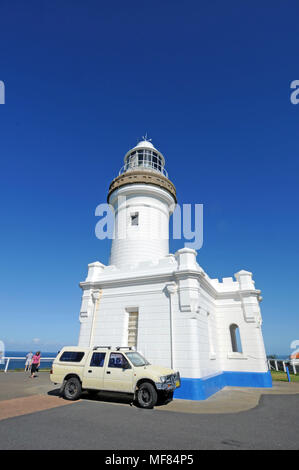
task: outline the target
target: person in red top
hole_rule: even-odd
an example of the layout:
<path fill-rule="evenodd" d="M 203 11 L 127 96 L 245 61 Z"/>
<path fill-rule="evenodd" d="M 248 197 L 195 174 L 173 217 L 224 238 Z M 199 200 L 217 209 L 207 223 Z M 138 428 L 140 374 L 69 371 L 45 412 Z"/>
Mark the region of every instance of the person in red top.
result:
<path fill-rule="evenodd" d="M 31 366 L 31 374 L 30 378 L 32 378 L 36 377 L 35 374 L 35 373 L 38 369 L 40 365 L 40 360 L 41 354 L 40 356 L 40 351 L 39 351 L 33 356 Z"/>

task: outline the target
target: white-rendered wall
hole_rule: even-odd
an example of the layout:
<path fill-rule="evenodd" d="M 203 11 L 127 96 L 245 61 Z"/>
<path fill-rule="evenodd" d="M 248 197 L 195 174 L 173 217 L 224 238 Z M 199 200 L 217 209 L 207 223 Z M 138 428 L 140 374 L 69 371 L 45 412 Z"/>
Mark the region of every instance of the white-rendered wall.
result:
<path fill-rule="evenodd" d="M 127 346 L 128 342 L 128 310 L 138 309 L 138 326 L 137 347 L 139 351 L 143 353 L 150 362 L 170 367 L 170 334 L 169 311 L 169 302 L 167 297 L 163 292 L 163 284 L 154 284 L 146 286 L 123 287 L 107 289 L 104 292 L 99 306 L 98 319 L 95 331 L 93 345 Z"/>
<path fill-rule="evenodd" d="M 227 279 L 216 288 L 223 298 L 215 298 L 212 287 L 217 282 L 207 284 L 207 276 L 201 276 L 199 280 L 192 270 L 190 276 L 186 275 L 186 264 L 177 264 L 174 256 L 169 256 L 160 262 L 159 267 L 153 267 L 149 270 L 118 271 L 111 267 L 106 268 L 99 263 L 89 264 L 89 271 L 83 296 L 80 317 L 81 325 L 79 342 L 80 346 L 99 345 L 126 346 L 128 338 L 128 311 L 139 309 L 137 348 L 153 363 L 170 367 L 173 362 L 173 368 L 180 371 L 182 377 L 205 377 L 225 371 L 266 372 L 267 368 L 263 339 L 260 326 L 261 318 L 257 292 L 247 290 L 253 286 L 246 285 L 242 291 L 243 286 L 234 281 Z M 242 353 L 233 353 L 229 326 L 236 323 L 239 327 L 242 344 Z M 179 256 L 190 256 L 193 252 L 185 250 Z M 101 281 L 107 285 L 101 289 Z M 180 278 L 180 269 L 184 269 Z"/>
<path fill-rule="evenodd" d="M 124 186 L 114 191 L 110 196 L 109 203 L 114 207 L 115 215 L 115 237 L 112 241 L 110 260 L 110 265 L 114 265 L 119 268 L 125 268 L 131 265 L 136 265 L 141 262 L 148 261 L 156 262 L 160 259 L 166 256 L 169 252 L 169 218 L 170 214 L 173 210 L 174 200 L 172 196 L 165 190 L 156 186 L 144 184 L 136 184 Z M 131 220 L 131 214 L 138 213 L 138 225 L 132 225 Z"/>
<path fill-rule="evenodd" d="M 217 308 L 217 316 L 219 325 L 218 336 L 219 353 L 221 360 L 221 366 L 222 370 L 233 371 L 246 371 L 265 372 L 268 370 L 263 340 L 261 333 L 261 328 L 258 322 L 249 322 L 245 321 L 241 303 L 231 299 L 226 301 L 222 301 L 222 305 Z M 230 324 L 236 324 L 239 328 L 242 347 L 242 353 L 233 353 L 231 340 L 230 329 Z"/>
<path fill-rule="evenodd" d="M 214 314 L 214 307 L 208 295 L 201 293 L 198 311 L 194 312 L 181 312 L 179 306 L 178 291 L 176 298 L 173 302 L 176 306 L 174 335 L 175 355 L 175 365 L 183 377 L 190 377 L 197 378 L 216 374 L 221 372 L 220 360 L 218 352 L 217 329 L 216 318 Z M 210 332 L 208 326 L 208 314 L 209 312 Z"/>

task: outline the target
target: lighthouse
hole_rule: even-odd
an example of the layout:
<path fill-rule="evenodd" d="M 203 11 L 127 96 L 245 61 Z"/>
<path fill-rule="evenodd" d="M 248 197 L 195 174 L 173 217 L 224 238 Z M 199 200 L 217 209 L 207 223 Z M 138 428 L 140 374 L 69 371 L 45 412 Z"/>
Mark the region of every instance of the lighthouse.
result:
<path fill-rule="evenodd" d="M 80 285 L 82 292 L 82 300 L 79 318 L 80 323 L 79 346 L 109 345 L 114 346 L 131 346 L 143 353 L 150 362 L 179 370 L 181 377 L 181 387 L 176 392 L 176 398 L 203 400 L 225 386 L 271 387 L 271 376 L 268 369 L 262 332 L 262 320 L 260 307 L 261 291 L 256 289 L 251 272 L 242 269 L 232 277 L 225 277 L 220 280 L 211 278 L 199 264 L 195 250 L 183 247 L 175 253 L 169 253 L 169 221 L 177 203 L 176 188 L 167 174 L 165 156 L 145 137 L 124 155 L 124 164 L 109 186 L 107 199 L 114 216 L 114 234 L 111 244 L 109 265 L 98 261 L 89 264 L 87 277 Z"/>
<path fill-rule="evenodd" d="M 108 203 L 112 205 L 115 213 L 115 233 L 111 248 L 110 264 L 121 269 L 144 262 L 151 261 L 155 263 L 169 254 L 169 218 L 175 206 L 176 200 L 176 191 L 165 170 L 165 160 L 162 154 L 147 140 L 143 140 L 125 155 L 124 164 L 118 177 L 114 179 L 110 185 L 108 196 Z"/>

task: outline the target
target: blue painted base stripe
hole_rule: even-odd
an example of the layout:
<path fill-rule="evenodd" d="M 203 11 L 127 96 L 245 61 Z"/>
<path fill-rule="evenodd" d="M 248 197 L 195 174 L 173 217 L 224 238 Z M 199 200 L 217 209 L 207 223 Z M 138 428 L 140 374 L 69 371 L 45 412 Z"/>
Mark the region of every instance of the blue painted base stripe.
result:
<path fill-rule="evenodd" d="M 174 398 L 193 400 L 204 400 L 226 386 L 251 387 L 268 388 L 272 388 L 272 379 L 270 371 L 264 373 L 252 372 L 243 372 L 225 371 L 221 373 L 213 376 L 201 378 L 181 378 L 181 387 L 175 391 Z"/>

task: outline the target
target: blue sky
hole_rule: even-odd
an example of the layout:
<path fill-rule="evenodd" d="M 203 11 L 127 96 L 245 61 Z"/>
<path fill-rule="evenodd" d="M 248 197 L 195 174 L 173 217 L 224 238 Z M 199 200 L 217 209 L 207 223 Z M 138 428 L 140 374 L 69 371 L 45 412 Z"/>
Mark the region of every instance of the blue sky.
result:
<path fill-rule="evenodd" d="M 1 318 L 0 339 L 5 340 L 7 349 L 40 348 L 45 351 L 54 351 L 64 344 L 76 344 L 79 330 L 78 317 L 81 299 L 79 282 L 85 278 L 88 263 L 97 260 L 108 263 L 110 241 L 98 241 L 93 232 L 97 221 L 94 213 L 96 206 L 105 201 L 110 181 L 117 175 L 125 154 L 146 131 L 155 145 L 164 155 L 169 176 L 176 185 L 179 203 L 204 203 L 204 244 L 198 255 L 198 261 L 211 277 L 227 277 L 242 269 L 252 270 L 257 287 L 262 290 L 263 329 L 267 353 L 290 353 L 290 341 L 299 338 L 298 291 L 298 199 L 299 107 L 290 103 L 290 83 L 299 78 L 298 47 L 298 2 L 219 0 L 201 1 L 101 2 L 97 0 L 36 1 L 2 0 L 0 7 L 0 79 L 6 84 L 6 105 L 0 105 L 1 209 Z M 181 247 L 183 242 L 171 242 L 171 252 Z"/>

